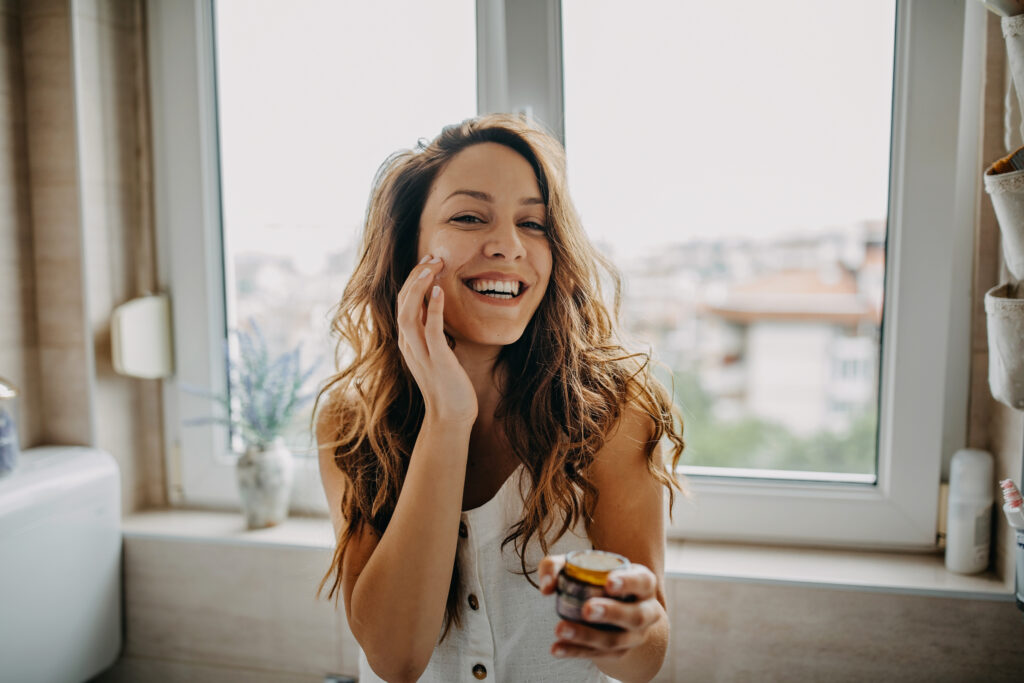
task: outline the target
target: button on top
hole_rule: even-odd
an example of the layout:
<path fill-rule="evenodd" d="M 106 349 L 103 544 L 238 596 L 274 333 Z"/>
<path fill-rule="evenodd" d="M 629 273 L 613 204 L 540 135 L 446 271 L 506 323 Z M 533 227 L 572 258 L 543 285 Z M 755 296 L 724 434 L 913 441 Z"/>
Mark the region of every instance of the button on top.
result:
<path fill-rule="evenodd" d="M 468 528 L 464 522 L 460 522 L 458 535 L 462 538 L 468 538 Z"/>
<path fill-rule="evenodd" d="M 468 598 L 469 605 L 472 610 L 478 610 L 479 606 L 477 597 L 473 593 Z"/>
<path fill-rule="evenodd" d="M 487 671 L 485 667 L 481 664 L 477 664 L 473 667 L 472 671 L 475 678 L 482 680 L 487 677 Z"/>

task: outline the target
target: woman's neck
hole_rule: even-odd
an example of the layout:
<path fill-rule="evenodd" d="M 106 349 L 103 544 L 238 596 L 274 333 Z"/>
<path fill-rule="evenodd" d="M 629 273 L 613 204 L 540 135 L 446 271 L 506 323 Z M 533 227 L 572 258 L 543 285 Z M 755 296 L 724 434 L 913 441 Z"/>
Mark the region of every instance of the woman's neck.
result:
<path fill-rule="evenodd" d="M 498 346 L 480 346 L 457 342 L 454 353 L 467 374 L 476 392 L 478 405 L 477 425 L 489 426 L 493 422 L 494 414 L 501 396 L 501 383 L 500 370 L 496 373 L 497 359 L 502 347 Z"/>

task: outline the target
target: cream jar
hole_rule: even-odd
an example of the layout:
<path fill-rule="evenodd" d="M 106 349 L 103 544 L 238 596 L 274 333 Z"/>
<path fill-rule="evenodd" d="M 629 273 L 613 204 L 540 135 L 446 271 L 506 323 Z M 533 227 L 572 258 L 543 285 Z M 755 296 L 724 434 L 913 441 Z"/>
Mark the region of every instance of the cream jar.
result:
<path fill-rule="evenodd" d="M 583 616 L 583 607 L 586 600 L 596 597 L 609 598 L 625 602 L 635 601 L 634 595 L 624 598 L 609 595 L 605 589 L 608 576 L 612 571 L 628 568 L 630 564 L 628 559 L 619 554 L 598 550 L 583 550 L 567 553 L 565 566 L 559 574 L 556 583 L 556 611 L 563 619 L 583 623 L 600 630 L 621 631 L 620 627 L 610 624 L 595 623 L 585 620 Z"/>

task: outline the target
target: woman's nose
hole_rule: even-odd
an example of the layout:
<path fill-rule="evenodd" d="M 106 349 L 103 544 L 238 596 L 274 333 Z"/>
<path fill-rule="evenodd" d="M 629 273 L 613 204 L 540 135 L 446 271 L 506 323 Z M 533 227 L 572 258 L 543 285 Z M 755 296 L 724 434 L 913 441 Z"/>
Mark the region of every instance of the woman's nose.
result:
<path fill-rule="evenodd" d="M 525 256 L 526 250 L 518 228 L 513 221 L 503 221 L 496 222 L 488 234 L 485 249 L 488 256 L 504 258 L 510 260 L 517 260 Z"/>

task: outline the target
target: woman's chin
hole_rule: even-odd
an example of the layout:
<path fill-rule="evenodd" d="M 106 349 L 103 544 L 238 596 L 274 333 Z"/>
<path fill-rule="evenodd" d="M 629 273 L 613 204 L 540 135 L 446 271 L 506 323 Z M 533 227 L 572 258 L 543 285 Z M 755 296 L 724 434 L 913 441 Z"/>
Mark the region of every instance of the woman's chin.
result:
<path fill-rule="evenodd" d="M 461 345 L 466 346 L 489 347 L 501 347 L 509 345 L 519 340 L 522 336 L 524 329 L 518 327 L 514 329 L 502 330 L 490 330 L 486 332 L 466 333 L 453 332 L 449 330 L 456 342 L 456 350 Z"/>

